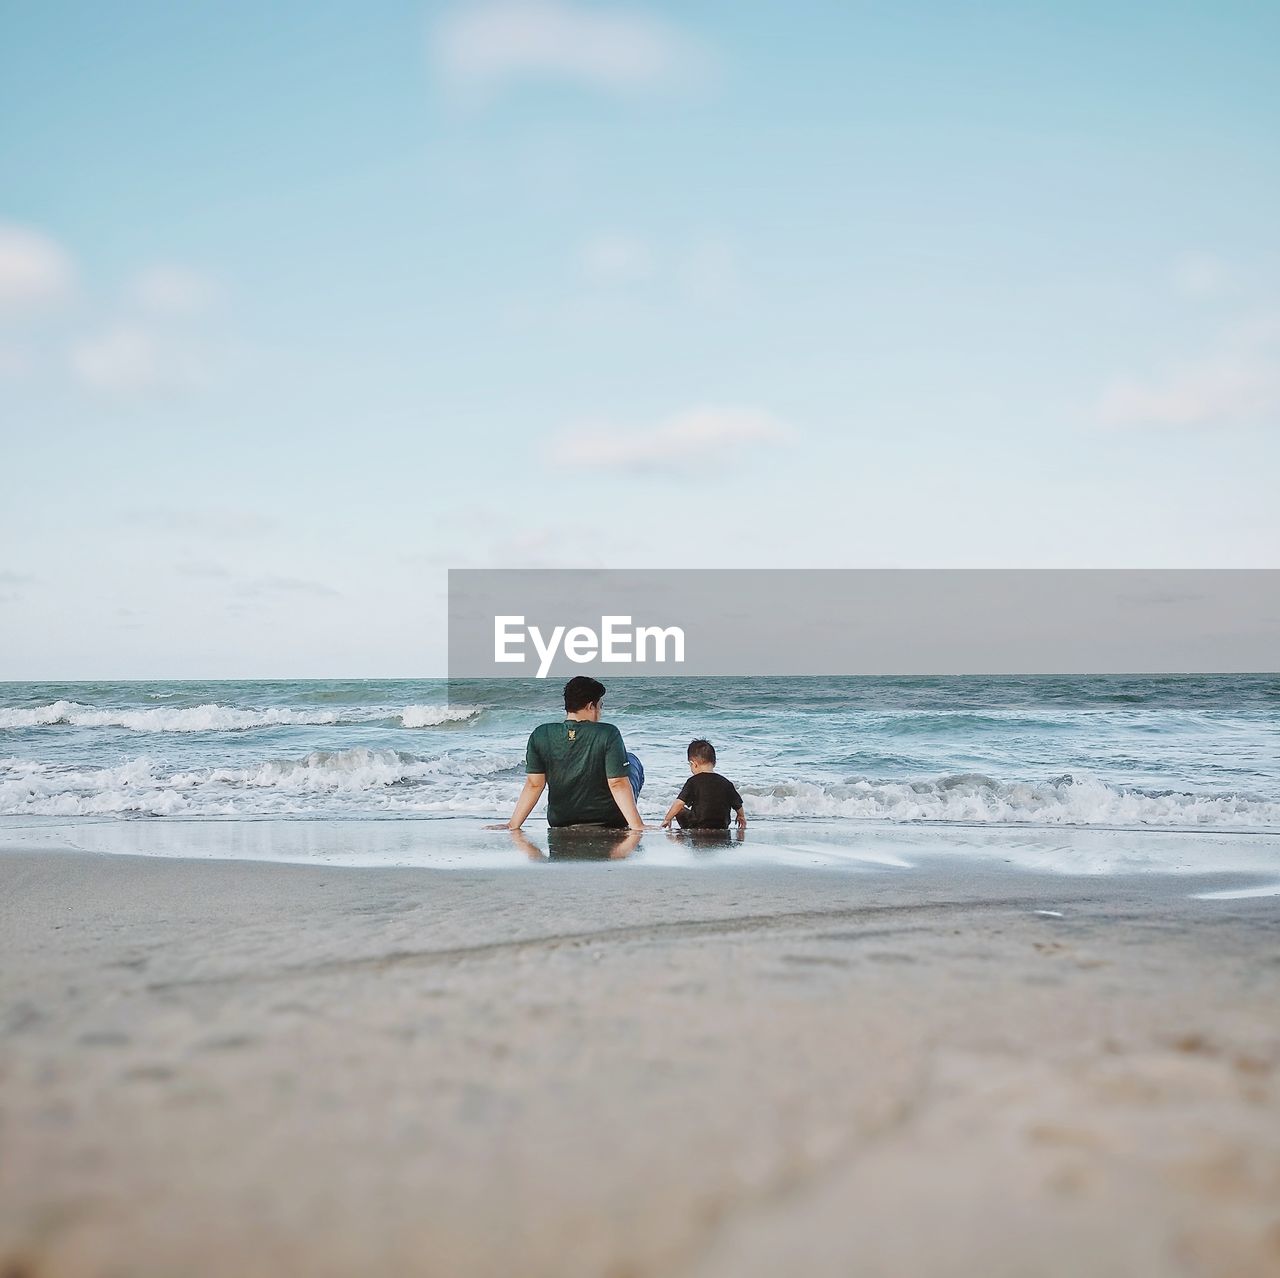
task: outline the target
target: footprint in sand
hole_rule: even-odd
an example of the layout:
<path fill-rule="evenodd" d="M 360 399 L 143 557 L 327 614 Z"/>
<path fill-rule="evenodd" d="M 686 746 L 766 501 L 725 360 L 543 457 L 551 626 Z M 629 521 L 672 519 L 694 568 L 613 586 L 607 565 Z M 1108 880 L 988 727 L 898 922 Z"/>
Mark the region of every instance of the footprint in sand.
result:
<path fill-rule="evenodd" d="M 89 1031 L 79 1036 L 78 1043 L 85 1046 L 102 1046 L 111 1047 L 128 1045 L 132 1041 L 129 1035 L 118 1031 L 104 1030 L 102 1031 Z"/>
<path fill-rule="evenodd" d="M 254 1036 L 241 1034 L 209 1039 L 196 1044 L 197 1051 L 227 1051 L 236 1050 L 255 1045 L 258 1041 Z"/>

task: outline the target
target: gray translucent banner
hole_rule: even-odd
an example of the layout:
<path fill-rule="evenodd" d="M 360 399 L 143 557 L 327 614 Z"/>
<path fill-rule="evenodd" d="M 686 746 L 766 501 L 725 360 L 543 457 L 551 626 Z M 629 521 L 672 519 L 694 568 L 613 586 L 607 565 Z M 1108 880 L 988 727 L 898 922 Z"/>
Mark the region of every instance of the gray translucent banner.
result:
<path fill-rule="evenodd" d="M 1280 671 L 1280 570 L 464 570 L 449 571 L 449 678 L 564 678 L 572 676 L 849 675 L 1216 673 Z"/>

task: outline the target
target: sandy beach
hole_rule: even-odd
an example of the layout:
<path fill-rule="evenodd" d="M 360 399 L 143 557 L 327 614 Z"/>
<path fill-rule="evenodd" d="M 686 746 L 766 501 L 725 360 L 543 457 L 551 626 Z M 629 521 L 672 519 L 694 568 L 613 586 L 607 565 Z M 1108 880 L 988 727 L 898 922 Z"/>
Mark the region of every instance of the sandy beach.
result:
<path fill-rule="evenodd" d="M 635 861 L 468 870 L 354 868 L 91 854 L 49 850 L 0 854 L 0 1272 L 12 1276 L 414 1273 L 434 1275 L 1109 1274 L 1280 1274 L 1280 933 L 1277 898 L 1193 899 L 1243 879 L 1159 875 L 1066 877 L 951 857 L 912 872 L 726 865 L 697 870 Z"/>
<path fill-rule="evenodd" d="M 680 4 L 670 0 L 374 0 L 359 4 L 7 3 L 0 19 L 0 442 L 0 1278 L 1280 1278 L 1280 3 Z"/>

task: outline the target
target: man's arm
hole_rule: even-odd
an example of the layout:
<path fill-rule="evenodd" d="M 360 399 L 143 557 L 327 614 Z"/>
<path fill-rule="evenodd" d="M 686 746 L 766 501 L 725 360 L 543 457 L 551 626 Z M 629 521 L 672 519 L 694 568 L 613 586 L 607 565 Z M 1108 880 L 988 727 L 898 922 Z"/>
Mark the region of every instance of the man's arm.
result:
<path fill-rule="evenodd" d="M 614 725 L 603 725 L 608 728 L 610 735 L 605 754 L 605 771 L 607 783 L 613 799 L 627 823 L 628 828 L 641 831 L 644 826 L 637 807 L 628 769 L 628 763 L 625 745 L 620 731 Z"/>
<path fill-rule="evenodd" d="M 669 828 L 672 822 L 679 813 L 684 810 L 686 805 L 681 799 L 677 798 L 670 807 L 663 819 L 662 824 L 662 828 Z"/>
<path fill-rule="evenodd" d="M 493 827 L 498 828 L 510 829 L 512 843 L 528 856 L 530 860 L 545 861 L 551 859 L 520 830 L 508 827 Z"/>
<path fill-rule="evenodd" d="M 528 773 L 522 790 L 506 828 L 513 830 L 518 830 L 538 802 L 546 786 L 546 773 Z"/>
<path fill-rule="evenodd" d="M 628 776 L 608 778 L 609 789 L 615 803 L 626 820 L 628 828 L 635 830 L 642 830 L 644 826 L 636 805 L 630 779 Z"/>

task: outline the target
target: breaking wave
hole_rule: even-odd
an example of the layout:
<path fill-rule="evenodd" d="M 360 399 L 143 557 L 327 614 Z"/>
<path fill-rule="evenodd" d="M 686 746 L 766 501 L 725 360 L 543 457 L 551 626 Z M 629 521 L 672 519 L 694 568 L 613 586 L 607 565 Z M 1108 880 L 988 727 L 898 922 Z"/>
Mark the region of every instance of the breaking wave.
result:
<path fill-rule="evenodd" d="M 466 722 L 476 718 L 481 712 L 482 707 L 474 705 L 411 705 L 402 710 L 399 716 L 402 726 L 409 729 L 440 726 L 447 723 Z"/>
<path fill-rule="evenodd" d="M 362 816 L 442 813 L 507 815 L 518 791 L 523 769 L 519 752 L 463 750 L 427 757 L 390 749 L 357 747 L 229 767 L 172 768 L 146 756 L 102 768 L 64 767 L 16 758 L 0 759 L 0 815 L 265 816 L 269 815 Z M 1193 793 L 1120 787 L 1091 776 L 1063 776 L 1039 782 L 1012 782 L 972 773 L 915 781 L 852 780 L 825 784 L 798 782 L 742 788 L 750 818 L 831 818 L 874 822 L 1143 828 L 1280 832 L 1280 802 L 1238 793 Z"/>
<path fill-rule="evenodd" d="M 95 728 L 118 728 L 141 733 L 193 733 L 235 731 L 279 727 L 396 721 L 404 728 L 420 728 L 467 722 L 480 715 L 480 706 L 452 705 L 410 705 L 399 711 L 364 709 L 354 714 L 318 709 L 297 710 L 284 707 L 242 708 L 210 703 L 192 707 L 156 707 L 137 709 L 99 708 L 64 699 L 34 708 L 0 708 L 0 729 L 23 729 L 64 726 Z"/>
<path fill-rule="evenodd" d="M 897 781 L 852 780 L 834 784 L 795 782 L 766 787 L 743 787 L 749 812 L 778 817 L 829 817 L 896 822 L 917 822 L 1207 829 L 1280 830 L 1280 803 L 1239 793 L 1202 794 L 1115 786 L 1095 777 L 1066 775 L 1040 782 L 1008 782 L 968 772 L 929 780 Z"/>
<path fill-rule="evenodd" d="M 424 759 L 407 753 L 358 747 L 339 751 L 315 751 L 299 759 L 265 761 L 247 766 L 171 770 L 145 755 L 111 767 L 87 769 L 61 768 L 21 759 L 0 759 L 0 815 L 133 815 L 166 816 L 359 815 L 398 811 L 404 813 L 440 811 L 482 812 L 505 800 L 514 783 L 503 776 L 516 777 L 521 769 L 520 758 L 489 754 Z"/>

